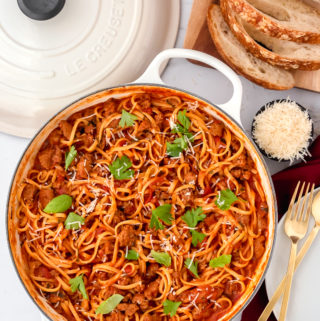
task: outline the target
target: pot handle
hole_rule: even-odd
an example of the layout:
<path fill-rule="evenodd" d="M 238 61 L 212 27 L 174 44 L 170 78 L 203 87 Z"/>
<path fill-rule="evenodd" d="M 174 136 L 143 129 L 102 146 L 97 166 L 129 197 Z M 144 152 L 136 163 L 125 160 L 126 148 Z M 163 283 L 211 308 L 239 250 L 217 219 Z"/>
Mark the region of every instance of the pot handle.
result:
<path fill-rule="evenodd" d="M 238 122 L 238 123 L 242 125 L 240 115 L 242 96 L 242 84 L 237 74 L 233 70 L 220 60 L 214 57 L 199 51 L 179 48 L 174 48 L 172 49 L 168 49 L 161 52 L 155 57 L 146 70 L 134 83 L 147 83 L 164 84 L 160 76 L 160 71 L 164 62 L 171 58 L 184 58 L 196 60 L 206 64 L 216 69 L 226 76 L 231 82 L 233 86 L 233 94 L 229 101 L 223 104 L 217 105 Z"/>

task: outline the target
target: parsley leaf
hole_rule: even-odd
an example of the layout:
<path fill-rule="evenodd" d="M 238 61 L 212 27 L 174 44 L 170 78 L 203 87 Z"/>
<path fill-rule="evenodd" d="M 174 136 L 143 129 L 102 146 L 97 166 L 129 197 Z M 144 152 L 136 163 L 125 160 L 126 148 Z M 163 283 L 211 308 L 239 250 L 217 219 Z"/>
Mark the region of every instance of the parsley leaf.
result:
<path fill-rule="evenodd" d="M 72 145 L 69 151 L 65 155 L 65 170 L 66 172 L 68 168 L 73 161 L 77 155 L 77 151 L 73 145 Z"/>
<path fill-rule="evenodd" d="M 72 204 L 72 197 L 68 195 L 64 194 L 62 194 L 52 199 L 46 206 L 43 210 L 44 212 L 52 214 L 53 213 L 60 213 L 64 212 L 69 209 Z"/>
<path fill-rule="evenodd" d="M 181 303 L 182 302 L 179 302 L 171 301 L 167 299 L 162 303 L 164 308 L 164 314 L 166 315 L 170 314 L 171 317 L 173 317 L 176 313 L 177 310 Z"/>
<path fill-rule="evenodd" d="M 73 212 L 70 212 L 64 223 L 65 228 L 68 229 L 80 229 L 82 224 L 83 226 L 85 221 L 84 217 L 81 216 Z"/>
<path fill-rule="evenodd" d="M 183 150 L 187 149 L 188 145 L 188 144 L 186 136 L 181 136 L 183 137 L 180 137 L 174 140 L 174 143 L 180 146 L 180 148 L 184 149 Z"/>
<path fill-rule="evenodd" d="M 132 126 L 134 125 L 134 121 L 138 119 L 138 117 L 134 115 L 129 113 L 123 109 L 121 119 L 119 123 L 119 127 L 125 128 L 124 127 Z"/>
<path fill-rule="evenodd" d="M 152 213 L 159 217 L 161 220 L 170 225 L 172 224 L 171 222 L 173 219 L 170 212 L 171 212 L 172 205 L 170 204 L 163 204 L 165 205 L 158 206 L 156 209 L 152 210 Z"/>
<path fill-rule="evenodd" d="M 193 246 L 196 246 L 203 241 L 206 236 L 205 234 L 198 232 L 195 230 L 190 230 L 190 231 L 192 235 L 192 242 Z"/>
<path fill-rule="evenodd" d="M 130 160 L 127 156 L 122 156 L 121 158 L 117 158 L 110 166 L 109 164 L 109 169 L 111 173 L 115 178 L 115 179 L 122 180 L 130 179 L 132 178 L 134 174 L 134 170 L 130 169 L 129 169 L 132 165 L 131 161 Z"/>
<path fill-rule="evenodd" d="M 113 295 L 99 305 L 99 306 L 96 310 L 96 314 L 107 314 L 113 311 L 116 307 L 123 299 L 124 298 L 122 295 L 118 294 L 113 294 Z"/>
<path fill-rule="evenodd" d="M 212 259 L 211 259 L 209 263 L 210 267 L 214 268 L 219 267 L 223 267 L 228 264 L 230 264 L 232 257 L 232 255 L 222 255 L 216 258 Z"/>
<path fill-rule="evenodd" d="M 186 115 L 186 110 L 183 110 L 178 112 L 178 117 L 177 115 L 178 120 L 185 129 L 188 130 L 189 128 L 191 123 L 189 118 Z"/>
<path fill-rule="evenodd" d="M 157 252 L 153 250 L 151 252 L 151 256 L 160 264 L 162 264 L 168 267 L 171 265 L 171 257 L 168 253 L 162 252 Z"/>
<path fill-rule="evenodd" d="M 189 227 L 196 227 L 199 221 L 203 221 L 206 217 L 206 216 L 207 215 L 203 214 L 202 207 L 197 207 L 196 209 L 192 209 L 187 211 L 181 218 Z"/>
<path fill-rule="evenodd" d="M 173 217 L 172 217 L 170 212 L 171 212 L 172 205 L 170 204 L 165 204 L 163 205 L 162 205 L 153 210 L 152 209 L 152 214 L 150 223 L 150 227 L 153 228 L 154 228 L 155 226 L 156 230 L 162 229 L 161 230 L 165 229 L 162 223 L 158 220 L 160 219 L 164 222 L 170 225 L 172 224 Z"/>
<path fill-rule="evenodd" d="M 222 210 L 228 210 L 232 204 L 233 203 L 238 200 L 238 199 L 234 193 L 229 189 L 225 189 L 227 190 L 223 190 L 219 191 L 218 196 L 218 197 L 215 202 L 216 206 Z"/>
<path fill-rule="evenodd" d="M 129 250 L 125 257 L 126 259 L 131 260 L 138 260 L 139 256 L 139 253 L 134 250 Z"/>
<path fill-rule="evenodd" d="M 199 278 L 197 267 L 198 267 L 198 262 L 194 261 L 191 261 L 190 257 L 189 259 L 188 257 L 185 261 L 185 266 L 191 273 L 192 271 L 192 274 L 198 278 Z"/>
<path fill-rule="evenodd" d="M 189 131 L 187 130 L 182 126 L 179 124 L 175 124 L 172 130 L 172 133 L 179 133 L 183 134 Z"/>
<path fill-rule="evenodd" d="M 178 145 L 180 144 L 172 144 L 168 142 L 166 142 L 167 152 L 168 155 L 172 157 L 179 157 L 180 153 L 184 150 Z"/>
<path fill-rule="evenodd" d="M 80 291 L 84 299 L 88 299 L 88 296 L 85 287 L 83 279 L 83 275 L 82 274 L 78 276 L 69 280 L 69 283 L 71 287 L 71 292 L 73 293 L 77 291 L 78 290 Z"/>
<path fill-rule="evenodd" d="M 163 224 L 159 221 L 158 217 L 154 214 L 152 214 L 150 222 L 150 226 L 151 228 L 155 228 L 157 230 L 163 230 L 164 228 Z"/>
<path fill-rule="evenodd" d="M 194 135 L 188 131 L 191 123 L 189 118 L 186 115 L 186 110 L 183 110 L 178 112 L 178 121 L 181 123 L 174 124 L 174 128 L 172 129 L 172 133 L 176 133 L 180 134 L 180 137 L 175 139 L 173 143 L 173 144 L 167 142 L 167 154 L 172 157 L 178 157 L 182 151 L 187 149 L 190 142 L 194 142 L 193 141 L 192 135 Z"/>

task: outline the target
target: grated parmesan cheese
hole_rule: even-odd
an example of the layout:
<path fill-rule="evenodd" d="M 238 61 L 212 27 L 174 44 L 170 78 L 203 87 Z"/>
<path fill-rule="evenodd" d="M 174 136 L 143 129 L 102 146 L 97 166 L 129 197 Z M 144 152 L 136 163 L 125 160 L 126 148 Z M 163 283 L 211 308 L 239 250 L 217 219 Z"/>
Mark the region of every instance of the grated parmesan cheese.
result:
<path fill-rule="evenodd" d="M 266 105 L 266 109 L 257 115 L 254 119 L 252 135 L 256 142 L 263 151 L 270 156 L 279 160 L 289 160 L 292 162 L 297 159 L 304 159 L 305 156 L 310 155 L 308 149 L 309 141 L 312 137 L 312 123 L 307 112 L 300 109 L 300 107 L 293 101 L 285 100 L 280 102 L 276 102 L 271 105 Z"/>

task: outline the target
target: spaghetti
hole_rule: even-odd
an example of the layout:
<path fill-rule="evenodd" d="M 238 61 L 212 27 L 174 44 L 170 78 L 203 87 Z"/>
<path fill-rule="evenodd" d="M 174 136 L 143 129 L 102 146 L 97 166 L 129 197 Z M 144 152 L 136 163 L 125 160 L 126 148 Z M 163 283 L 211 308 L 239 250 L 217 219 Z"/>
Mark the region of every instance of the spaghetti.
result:
<path fill-rule="evenodd" d="M 112 99 L 76 113 L 60 123 L 59 127 L 52 131 L 42 146 L 18 193 L 18 230 L 23 256 L 29 276 L 38 292 L 53 309 L 70 321 L 91 320 L 217 320 L 227 313 L 242 295 L 254 276 L 256 268 L 265 251 L 265 244 L 268 237 L 268 211 L 265 197 L 257 170 L 241 139 L 205 110 L 205 106 L 179 95 L 171 96 L 162 91 L 136 94 L 120 99 Z"/>

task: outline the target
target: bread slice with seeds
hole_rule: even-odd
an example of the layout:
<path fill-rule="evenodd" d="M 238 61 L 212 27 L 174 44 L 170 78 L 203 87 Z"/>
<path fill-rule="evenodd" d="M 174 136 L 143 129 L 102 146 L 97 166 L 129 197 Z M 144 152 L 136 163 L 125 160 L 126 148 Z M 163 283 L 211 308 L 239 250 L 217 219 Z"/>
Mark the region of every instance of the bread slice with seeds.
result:
<path fill-rule="evenodd" d="M 220 0 L 220 5 L 223 16 L 233 33 L 244 47 L 255 56 L 273 65 L 279 66 L 288 69 L 313 70 L 320 69 L 320 44 L 316 44 L 298 43 L 291 41 L 282 40 L 268 35 L 256 29 L 250 24 L 244 21 L 234 12 L 230 6 L 229 0 Z"/>
<path fill-rule="evenodd" d="M 235 70 L 250 80 L 266 88 L 273 89 L 282 90 L 291 89 L 294 85 L 294 79 L 291 73 L 283 69 L 271 65 L 254 57 L 251 53 L 247 52 L 244 48 L 232 33 L 222 16 L 221 11 L 218 5 L 214 4 L 210 6 L 207 17 L 208 26 L 212 38 L 218 51 L 225 61 Z"/>

